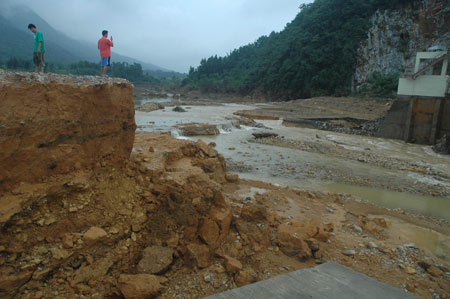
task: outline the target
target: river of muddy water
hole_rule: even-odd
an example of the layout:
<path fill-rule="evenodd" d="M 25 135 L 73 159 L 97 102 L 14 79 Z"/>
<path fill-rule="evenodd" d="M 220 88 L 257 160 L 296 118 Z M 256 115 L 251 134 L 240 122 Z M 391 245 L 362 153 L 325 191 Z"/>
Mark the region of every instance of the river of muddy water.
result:
<path fill-rule="evenodd" d="M 172 107 L 147 113 L 136 111 L 136 122 L 140 131 L 159 132 L 169 133 L 176 138 L 196 141 L 200 138 L 206 142 L 215 142 L 217 151 L 226 158 L 229 171 L 239 174 L 240 178 L 258 180 L 293 188 L 326 191 L 347 194 L 389 209 L 400 209 L 411 213 L 450 221 L 450 183 L 449 178 L 435 174 L 450 174 L 450 157 L 436 154 L 427 146 L 408 144 L 400 141 L 344 134 L 320 130 L 283 126 L 281 120 L 259 120 L 266 128 L 245 127 L 235 128 L 230 124 L 233 113 L 240 110 L 255 109 L 256 105 L 227 104 L 222 106 L 201 106 L 183 107 L 188 112 L 182 113 L 172 111 Z M 342 148 L 357 156 L 370 151 L 371 155 L 388 159 L 379 163 L 363 163 L 355 159 L 325 154 L 311 150 L 306 151 L 293 148 L 282 147 L 252 142 L 254 132 L 274 132 L 287 139 Z M 425 228 L 398 223 L 395 225 L 406 237 L 444 260 L 450 261 L 450 238 L 436 232 L 431 233 Z M 172 126 L 192 122 L 217 125 L 221 133 L 217 136 L 184 137 Z M 402 167 L 386 167 L 386 162 L 394 161 Z M 426 173 L 417 172 L 417 169 L 428 169 Z M 408 171 L 412 164 L 416 170 Z M 429 196 L 438 193 L 442 196 Z M 420 236 L 433 236 L 426 239 Z"/>

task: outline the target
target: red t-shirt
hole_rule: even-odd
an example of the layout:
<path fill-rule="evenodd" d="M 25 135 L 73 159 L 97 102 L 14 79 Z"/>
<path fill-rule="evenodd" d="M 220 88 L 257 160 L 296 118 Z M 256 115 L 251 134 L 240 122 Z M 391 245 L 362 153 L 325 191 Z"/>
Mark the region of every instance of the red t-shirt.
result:
<path fill-rule="evenodd" d="M 114 46 L 113 42 L 108 39 L 109 38 L 103 37 L 98 41 L 98 48 L 100 51 L 101 58 L 110 57 L 111 55 L 111 50 L 110 48 Z"/>

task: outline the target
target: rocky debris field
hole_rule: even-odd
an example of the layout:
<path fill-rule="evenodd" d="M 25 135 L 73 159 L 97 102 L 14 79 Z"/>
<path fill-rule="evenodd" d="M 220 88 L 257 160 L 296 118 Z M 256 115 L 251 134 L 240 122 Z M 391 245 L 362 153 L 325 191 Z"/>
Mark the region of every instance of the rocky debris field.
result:
<path fill-rule="evenodd" d="M 0 252 L 0 296 L 6 298 L 45 298 L 52 297 L 75 298 L 89 297 L 96 298 L 142 298 L 156 296 L 163 298 L 197 298 L 327 261 L 335 261 L 419 296 L 446 298 L 450 296 L 448 267 L 441 261 L 428 255 L 416 246 L 391 235 L 390 229 L 391 217 L 407 217 L 359 202 L 350 197 L 322 192 L 311 192 L 277 187 L 265 183 L 241 180 L 235 175 L 227 173 L 224 159 L 211 147 L 200 141 L 196 143 L 177 140 L 165 135 L 137 133 L 131 159 L 123 169 L 107 162 L 98 165 L 94 173 L 79 171 L 67 178 L 47 183 L 71 186 L 70 191 L 54 193 L 47 189 L 31 207 L 16 214 L 1 227 Z M 19 189 L 12 192 L 19 196 L 27 196 Z"/>

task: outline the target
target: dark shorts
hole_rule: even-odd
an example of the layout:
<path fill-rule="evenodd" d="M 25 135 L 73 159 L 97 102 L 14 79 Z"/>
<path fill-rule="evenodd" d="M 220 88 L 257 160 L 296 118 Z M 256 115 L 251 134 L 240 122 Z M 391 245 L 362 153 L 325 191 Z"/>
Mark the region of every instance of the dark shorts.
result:
<path fill-rule="evenodd" d="M 110 61 L 111 57 L 104 57 L 106 58 L 102 58 L 101 61 L 101 66 L 103 67 L 110 66 Z"/>
<path fill-rule="evenodd" d="M 44 52 L 34 52 L 33 55 L 33 61 L 35 65 L 36 66 L 40 66 L 40 65 L 44 66 L 45 64 L 44 56 Z"/>

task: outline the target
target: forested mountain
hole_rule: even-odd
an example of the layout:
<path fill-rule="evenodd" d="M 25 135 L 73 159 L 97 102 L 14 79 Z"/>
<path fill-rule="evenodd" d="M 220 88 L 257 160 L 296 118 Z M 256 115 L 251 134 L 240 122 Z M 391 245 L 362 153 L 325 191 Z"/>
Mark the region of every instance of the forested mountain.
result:
<path fill-rule="evenodd" d="M 80 61 L 99 62 L 99 56 L 97 46 L 95 40 L 91 43 L 72 39 L 65 34 L 55 29 L 37 14 L 26 6 L 20 5 L 8 8 L 8 12 L 0 12 L 0 60 L 5 61 L 12 57 L 20 59 L 28 59 L 31 57 L 33 37 L 27 28 L 29 23 L 34 23 L 44 34 L 47 45 L 46 48 L 47 53 L 46 60 L 50 62 L 54 62 L 71 63 Z M 113 53 L 114 57 L 114 61 L 125 62 L 132 64 L 136 62 L 142 65 L 145 70 L 154 71 L 166 71 L 168 70 L 152 64 L 139 61 L 133 58 Z"/>
<path fill-rule="evenodd" d="M 284 30 L 278 33 L 273 32 L 268 36 L 260 37 L 256 42 L 232 51 L 229 55 L 222 57 L 215 56 L 202 60 L 198 68 L 191 68 L 188 78 L 182 82 L 186 86 L 201 89 L 208 92 L 227 92 L 244 94 L 261 93 L 273 98 L 291 99 L 308 97 L 316 95 L 341 95 L 348 94 L 351 89 L 351 79 L 354 72 L 358 47 L 363 39 L 367 36 L 367 31 L 370 25 L 369 19 L 377 9 L 383 9 L 394 8 L 401 5 L 410 5 L 417 0 L 316 0 L 312 3 L 300 6 L 301 11 L 291 23 L 287 24 Z"/>

